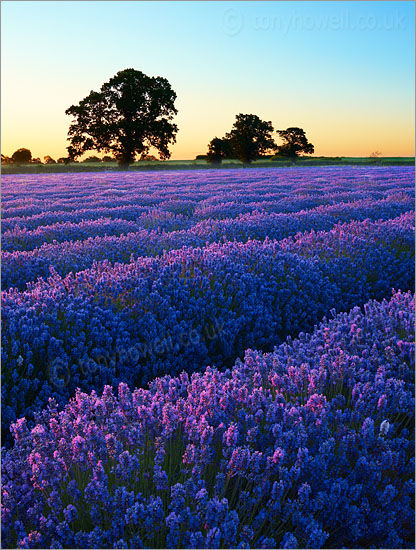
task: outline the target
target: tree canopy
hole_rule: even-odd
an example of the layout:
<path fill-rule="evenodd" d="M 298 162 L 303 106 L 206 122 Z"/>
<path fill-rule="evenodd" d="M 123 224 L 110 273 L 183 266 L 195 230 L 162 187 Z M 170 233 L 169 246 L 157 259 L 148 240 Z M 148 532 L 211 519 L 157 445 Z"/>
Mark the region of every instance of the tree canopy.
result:
<path fill-rule="evenodd" d="M 283 144 L 277 148 L 279 155 L 288 157 L 295 158 L 301 153 L 310 154 L 314 154 L 314 147 L 307 139 L 304 130 L 301 128 L 295 127 L 291 127 L 284 130 L 277 130 L 279 137 L 283 140 Z"/>
<path fill-rule="evenodd" d="M 44 157 L 44 164 L 56 164 L 56 161 L 50 156 L 48 155 Z"/>
<path fill-rule="evenodd" d="M 214 164 L 220 164 L 223 159 L 232 157 L 232 149 L 230 141 L 226 139 L 222 138 L 214 137 L 208 145 L 208 152 L 206 156 L 207 162 Z"/>
<path fill-rule="evenodd" d="M 26 148 L 20 148 L 14 152 L 11 158 L 14 163 L 28 163 L 31 161 L 32 155 L 30 150 Z"/>
<path fill-rule="evenodd" d="M 70 144 L 67 149 L 70 158 L 76 158 L 88 151 L 94 150 L 112 154 L 122 165 L 128 165 L 133 162 L 137 154 L 147 154 L 150 148 L 156 149 L 162 160 L 170 158 L 169 145 L 175 142 L 178 129 L 172 120 L 177 111 L 174 105 L 176 95 L 167 79 L 160 77 L 150 77 L 139 71 L 132 69 L 126 69 L 119 72 L 107 82 L 102 85 L 99 92 L 93 91 L 77 105 L 72 105 L 65 112 L 75 118 L 68 131 Z"/>
<path fill-rule="evenodd" d="M 226 134 L 225 139 L 229 141 L 233 154 L 237 158 L 243 162 L 248 163 L 260 157 L 271 150 L 276 149 L 276 144 L 272 138 L 272 134 L 274 130 L 271 122 L 261 120 L 257 115 L 240 113 L 236 117 L 234 124 L 230 132 Z"/>

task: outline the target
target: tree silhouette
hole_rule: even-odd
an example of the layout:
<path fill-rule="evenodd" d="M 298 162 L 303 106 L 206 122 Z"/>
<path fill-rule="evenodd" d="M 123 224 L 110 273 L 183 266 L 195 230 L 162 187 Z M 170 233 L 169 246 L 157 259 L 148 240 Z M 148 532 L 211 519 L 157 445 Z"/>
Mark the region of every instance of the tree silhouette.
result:
<path fill-rule="evenodd" d="M 232 154 L 232 150 L 231 145 L 229 140 L 222 138 L 214 137 L 208 145 L 208 152 L 206 156 L 207 162 L 214 164 L 221 164 L 222 160 L 226 158 L 230 158 Z"/>
<path fill-rule="evenodd" d="M 90 156 L 84 159 L 82 162 L 87 163 L 96 162 L 94 163 L 101 162 L 101 158 L 98 157 L 93 155 L 94 156 Z"/>
<path fill-rule="evenodd" d="M 272 136 L 274 130 L 271 122 L 262 121 L 258 116 L 250 114 L 240 114 L 236 115 L 236 120 L 230 132 L 226 134 L 225 138 L 229 141 L 234 155 L 245 163 L 249 163 L 271 150 L 275 150 L 276 146 Z"/>
<path fill-rule="evenodd" d="M 177 97 L 166 78 L 160 77 L 150 77 L 135 69 L 126 69 L 119 72 L 107 82 L 102 85 L 99 92 L 93 91 L 77 105 L 70 106 L 65 112 L 75 118 L 68 131 L 70 144 L 67 149 L 70 157 L 75 158 L 90 150 L 100 151 L 113 154 L 120 164 L 127 166 L 134 161 L 137 154 L 147 154 L 151 146 L 157 150 L 162 160 L 170 158 L 168 146 L 176 141 L 177 125 L 171 122 L 177 111 L 173 103 Z"/>
<path fill-rule="evenodd" d="M 14 163 L 28 163 L 31 161 L 32 155 L 30 150 L 25 148 L 20 148 L 14 152 L 11 158 Z"/>
<path fill-rule="evenodd" d="M 13 163 L 13 162 L 12 158 L 9 157 L 2 154 L 1 155 L 1 164 L 9 164 Z"/>
<path fill-rule="evenodd" d="M 295 127 L 291 127 L 284 130 L 277 130 L 278 134 L 283 141 L 282 145 L 278 147 L 278 155 L 294 158 L 298 157 L 299 153 L 311 154 L 314 153 L 314 147 L 307 139 L 304 130 L 301 128 Z"/>

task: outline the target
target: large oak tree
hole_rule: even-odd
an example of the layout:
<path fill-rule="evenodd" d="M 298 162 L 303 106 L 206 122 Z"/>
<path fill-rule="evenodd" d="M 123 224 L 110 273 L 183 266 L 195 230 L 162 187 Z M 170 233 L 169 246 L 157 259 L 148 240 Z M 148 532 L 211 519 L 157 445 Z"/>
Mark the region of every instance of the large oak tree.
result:
<path fill-rule="evenodd" d="M 126 69 L 119 72 L 107 82 L 103 84 L 98 92 L 93 91 L 76 105 L 72 105 L 65 112 L 75 118 L 70 127 L 68 133 L 70 144 L 67 149 L 70 158 L 74 159 L 91 150 L 112 154 L 122 165 L 127 166 L 135 160 L 136 155 L 146 155 L 151 148 L 157 149 L 161 160 L 170 158 L 169 145 L 175 142 L 178 129 L 172 120 L 177 111 L 174 105 L 176 95 L 167 79 L 160 77 L 150 77 L 139 71 L 132 69 Z"/>

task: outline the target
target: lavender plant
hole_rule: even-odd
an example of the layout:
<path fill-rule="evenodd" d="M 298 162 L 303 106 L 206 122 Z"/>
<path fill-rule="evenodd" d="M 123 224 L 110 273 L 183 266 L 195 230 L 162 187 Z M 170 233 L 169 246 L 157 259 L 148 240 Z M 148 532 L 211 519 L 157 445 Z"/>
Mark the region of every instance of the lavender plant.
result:
<path fill-rule="evenodd" d="M 248 350 L 244 359 L 225 372 L 209 367 L 202 373 L 170 375 L 154 380 L 147 389 L 130 390 L 124 382 L 115 393 L 108 385 L 101 394 L 77 392 L 75 397 L 61 410 L 52 399 L 47 409 L 38 414 L 36 426 L 30 430 L 24 417 L 13 424 L 14 446 L 3 457 L 3 547 L 36 548 L 58 547 L 87 548 L 343 548 L 411 548 L 414 540 L 414 296 L 399 291 L 388 301 L 371 301 L 364 306 L 322 322 L 313 333 L 286 342 L 269 354 Z"/>

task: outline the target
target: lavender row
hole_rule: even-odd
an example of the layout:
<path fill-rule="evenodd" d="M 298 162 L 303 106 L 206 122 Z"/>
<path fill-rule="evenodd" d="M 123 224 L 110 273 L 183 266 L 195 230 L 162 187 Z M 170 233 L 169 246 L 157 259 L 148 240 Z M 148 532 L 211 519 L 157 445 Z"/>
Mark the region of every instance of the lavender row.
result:
<path fill-rule="evenodd" d="M 189 224 L 192 225 L 202 220 L 221 220 L 229 218 L 235 218 L 241 215 L 257 211 L 263 212 L 286 213 L 315 208 L 319 206 L 334 205 L 362 200 L 370 200 L 395 199 L 411 201 L 413 193 L 400 191 L 402 192 L 390 193 L 386 196 L 381 193 L 377 197 L 364 193 L 334 193 L 322 195 L 292 194 L 278 200 L 267 200 L 247 202 L 235 199 L 225 202 L 203 205 L 199 205 L 192 201 L 175 198 L 155 206 L 145 206 L 136 199 L 130 204 L 117 206 L 113 200 L 111 205 L 100 207 L 96 205 L 93 207 L 61 212 L 56 212 L 49 210 L 29 217 L 5 218 L 2 223 L 2 233 L 23 230 L 35 230 L 40 227 L 69 222 L 75 224 L 89 220 L 97 220 L 103 218 L 120 219 L 135 221 L 144 214 L 156 218 L 160 212 L 162 216 L 173 214 L 189 219 Z"/>
<path fill-rule="evenodd" d="M 244 360 L 225 372 L 208 367 L 204 372 L 157 379 L 148 388 L 131 391 L 126 384 L 120 384 L 116 393 L 107 385 L 101 395 L 78 392 L 62 411 L 51 400 L 48 409 L 37 415 L 37 425 L 30 430 L 24 418 L 12 425 L 15 446 L 3 456 L 2 511 L 3 547 L 29 548 L 412 548 L 414 543 L 414 296 L 398 291 L 389 302 L 372 302 L 324 322 L 311 335 L 288 341 L 270 354 L 247 350 Z"/>
<path fill-rule="evenodd" d="M 14 286 L 22 290 L 26 288 L 26 283 L 50 275 L 50 266 L 61 275 L 65 275 L 71 271 L 75 272 L 91 267 L 94 261 L 128 262 L 131 256 L 153 256 L 162 254 L 166 251 L 186 246 L 194 247 L 218 241 L 233 240 L 244 242 L 248 240 L 281 239 L 290 235 L 309 230 L 327 230 L 340 221 L 393 218 L 413 207 L 413 201 L 403 198 L 392 200 L 366 201 L 330 206 L 321 206 L 315 209 L 291 214 L 272 214 L 256 212 L 240 216 L 236 219 L 202 221 L 187 230 L 166 232 L 141 230 L 141 226 L 150 224 L 149 218 L 142 214 L 139 223 L 120 220 L 110 221 L 84 222 L 78 225 L 61 224 L 55 228 L 55 237 L 59 236 L 61 240 L 68 240 L 72 237 L 89 237 L 82 241 L 44 244 L 38 248 L 28 251 L 2 252 L 2 288 L 6 289 Z M 155 218 L 155 223 L 166 229 L 185 222 L 178 216 L 172 216 Z M 36 238 L 44 239 L 48 226 L 40 235 L 37 230 L 33 232 Z M 28 232 L 20 231 L 19 239 L 21 243 Z M 126 230 L 130 230 L 126 235 L 114 236 Z M 94 237 L 94 233 L 106 234 L 102 237 Z"/>
<path fill-rule="evenodd" d="M 6 230 L 2 236 L 2 251 L 22 251 L 31 250 L 46 243 L 83 240 L 91 237 L 108 235 L 109 236 L 118 235 L 135 232 L 144 229 L 156 229 L 160 231 L 173 231 L 191 227 L 193 225 L 192 221 L 180 214 L 176 215 L 170 212 L 157 210 L 139 213 L 134 219 L 102 218 L 91 220 L 84 220 L 75 223 L 67 222 L 60 222 L 39 227 L 30 231 L 25 228 L 16 227 L 12 230 Z M 404 202 L 410 204 L 410 200 Z M 395 203 L 391 207 L 395 209 Z"/>
<path fill-rule="evenodd" d="M 218 170 L 214 172 L 198 171 L 124 173 L 84 174 L 73 174 L 22 176 L 3 176 L 3 204 L 6 215 L 30 215 L 45 210 L 52 210 L 85 207 L 116 200 L 122 203 L 137 197 L 146 204 L 157 204 L 174 196 L 187 197 L 195 201 L 220 202 L 220 197 L 226 202 L 236 199 L 249 202 L 260 196 L 279 196 L 283 191 L 289 194 L 314 192 L 318 193 L 354 191 L 358 190 L 373 193 L 407 189 L 413 192 L 413 179 L 414 169 L 410 167 L 355 168 L 351 167 L 332 167 L 304 168 L 293 168 L 238 170 Z M 21 211 L 12 212 L 13 208 Z"/>
<path fill-rule="evenodd" d="M 282 241 L 215 243 L 203 248 L 184 248 L 172 251 L 159 258 L 139 258 L 127 264 L 96 263 L 91 269 L 61 278 L 58 274 L 32 285 L 24 293 L 13 289 L 2 293 L 3 348 L 2 421 L 5 429 L 20 415 L 32 416 L 52 395 L 61 403 L 65 402 L 78 386 L 87 391 L 123 381 L 140 386 L 162 373 L 176 374 L 184 368 L 193 372 L 208 364 L 229 365 L 247 348 L 256 347 L 267 351 L 290 335 L 309 330 L 331 309 L 346 310 L 373 297 L 379 299 L 390 294 L 391 288 L 412 289 L 414 284 L 414 219 L 410 214 L 384 222 L 355 222 L 338 226 L 331 231 L 301 235 Z"/>
<path fill-rule="evenodd" d="M 277 212 L 288 212 L 317 206 L 362 199 L 378 200 L 399 192 L 414 196 L 414 173 L 412 168 L 350 169 L 332 168 L 289 170 L 281 169 L 275 170 L 255 169 L 249 174 L 241 169 L 232 174 L 221 170 L 210 175 L 206 172 L 180 173 L 157 175 L 143 174 L 106 174 L 97 179 L 91 174 L 77 175 L 77 179 L 68 174 L 37 176 L 33 178 L 23 178 L 20 183 L 17 176 L 4 177 L 2 197 L 3 209 L 3 231 L 13 230 L 16 226 L 30 230 L 42 225 L 64 222 L 75 222 L 102 217 L 133 219 L 145 210 L 156 208 L 201 219 L 234 217 L 256 209 Z"/>

